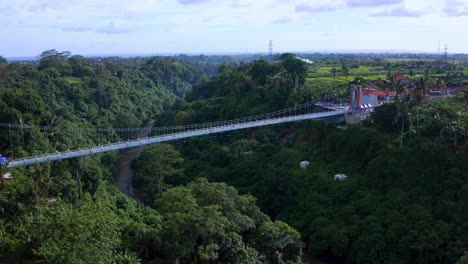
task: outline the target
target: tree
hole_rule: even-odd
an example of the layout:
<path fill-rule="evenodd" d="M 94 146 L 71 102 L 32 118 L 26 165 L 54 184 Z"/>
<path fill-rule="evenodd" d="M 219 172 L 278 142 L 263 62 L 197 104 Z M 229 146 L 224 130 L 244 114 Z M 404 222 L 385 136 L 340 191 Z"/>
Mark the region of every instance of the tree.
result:
<path fill-rule="evenodd" d="M 93 68 L 91 68 L 91 64 L 89 60 L 82 56 L 78 55 L 75 55 L 68 58 L 68 62 L 71 66 L 72 70 L 72 76 L 77 77 L 91 76 L 95 73 L 94 72 Z"/>
<path fill-rule="evenodd" d="M 297 81 L 297 86 L 301 86 L 305 83 L 305 79 L 307 75 L 307 64 L 304 62 L 296 58 L 295 57 L 292 53 L 287 53 L 280 56 L 281 64 L 286 70 L 288 73 L 292 75 L 294 81 L 298 80 Z"/>
<path fill-rule="evenodd" d="M 210 183 L 205 179 L 199 179 L 185 187 L 181 186 L 169 190 L 155 201 L 156 208 L 163 218 L 162 244 L 161 248 L 164 255 L 172 261 L 185 263 L 189 262 L 196 263 L 206 262 L 229 263 L 258 263 L 257 257 L 259 253 L 271 253 L 275 263 L 284 263 L 277 260 L 287 261 L 299 259 L 301 255 L 300 250 L 301 246 L 299 233 L 282 222 L 270 222 L 269 218 L 261 212 L 255 204 L 255 199 L 249 195 L 239 195 L 235 189 L 223 183 Z M 253 239 L 258 238 L 258 242 Z"/>
<path fill-rule="evenodd" d="M 336 80 L 337 70 L 334 66 L 330 71 L 330 72 L 332 75 L 334 82 L 334 86 L 333 88 L 335 89 L 333 89 L 336 93 Z"/>
<path fill-rule="evenodd" d="M 387 76 L 388 80 L 388 87 L 391 91 L 395 91 L 397 94 L 397 96 L 400 96 L 402 93 L 404 89 L 404 87 L 402 81 L 395 76 L 395 74 L 390 74 Z"/>
<path fill-rule="evenodd" d="M 40 58 L 38 69 L 41 70 L 49 68 L 53 68 L 59 71 L 61 75 L 70 75 L 72 72 L 72 68 L 68 62 L 67 60 L 71 55 L 71 53 L 67 51 L 60 52 L 54 49 L 50 50 L 48 50 L 41 53 Z"/>
<path fill-rule="evenodd" d="M 0 65 L 3 64 L 7 64 L 8 63 L 7 59 L 2 56 L 0 56 Z"/>
<path fill-rule="evenodd" d="M 121 112 L 117 114 L 115 120 L 115 126 L 119 128 L 136 128 L 140 127 L 141 123 L 140 122 L 133 113 L 125 112 Z"/>
<path fill-rule="evenodd" d="M 266 60 L 259 60 L 253 62 L 249 70 L 249 73 L 255 81 L 257 85 L 265 85 L 268 77 L 271 74 L 272 68 Z"/>
<path fill-rule="evenodd" d="M 374 127 L 383 131 L 390 132 L 394 132 L 398 131 L 398 117 L 399 111 L 398 107 L 396 103 L 388 103 L 380 106 L 374 109 L 374 112 L 371 113 L 370 119 L 365 122 L 371 122 Z"/>
<path fill-rule="evenodd" d="M 300 234 L 286 223 L 279 221 L 273 222 L 266 222 L 260 227 L 257 242 L 262 252 L 265 252 L 268 260 L 272 263 L 288 263 L 294 261 L 300 261 L 299 256 L 301 256 L 302 244 Z"/>
<path fill-rule="evenodd" d="M 468 264 L 468 252 L 465 252 L 464 254 L 457 263 L 458 264 Z"/>
<path fill-rule="evenodd" d="M 183 175 L 183 171 L 181 167 L 183 160 L 180 156 L 179 152 L 171 145 L 165 144 L 157 144 L 152 146 L 151 146 L 142 153 L 139 158 L 135 161 L 134 166 L 136 169 L 134 180 L 134 185 L 142 190 L 146 193 L 153 199 L 163 194 L 163 191 L 167 189 L 170 185 L 166 184 L 166 182 L 169 178 Z"/>
<path fill-rule="evenodd" d="M 426 92 L 428 81 L 425 77 L 418 77 L 416 80 L 415 85 L 416 83 L 416 91 L 419 93 L 417 93 L 415 98 L 416 100 L 416 102 L 420 103 L 423 99 L 426 93 Z"/>
<path fill-rule="evenodd" d="M 444 80 L 439 78 L 437 78 L 436 81 L 436 86 L 438 90 L 442 92 L 442 94 L 447 94 L 447 86 Z"/>
<path fill-rule="evenodd" d="M 345 64 L 344 67 L 342 67 L 343 76 L 344 74 L 346 78 L 346 81 L 348 81 L 348 77 L 350 73 L 349 66 L 348 68 Z"/>
<path fill-rule="evenodd" d="M 110 209 L 110 204 L 98 196 L 95 202 L 89 197 L 74 206 L 66 203 L 60 200 L 51 204 L 41 204 L 36 206 L 33 212 L 28 213 L 23 219 L 25 228 L 18 230 L 24 238 L 24 242 L 36 256 L 40 257 L 50 263 L 105 263 L 115 258 L 115 251 L 120 244 L 119 231 L 120 233 L 119 219 Z"/>

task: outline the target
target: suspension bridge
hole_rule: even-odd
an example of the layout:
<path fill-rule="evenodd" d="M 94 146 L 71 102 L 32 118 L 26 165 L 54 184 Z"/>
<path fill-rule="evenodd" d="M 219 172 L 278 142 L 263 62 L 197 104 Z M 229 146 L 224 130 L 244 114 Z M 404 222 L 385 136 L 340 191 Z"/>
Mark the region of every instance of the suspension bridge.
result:
<path fill-rule="evenodd" d="M 51 149 L 47 148 L 46 154 L 26 156 L 19 158 L 11 158 L 6 162 L 6 167 L 11 168 L 67 159 L 136 147 L 157 143 L 165 142 L 212 134 L 279 124 L 307 120 L 332 118 L 341 117 L 353 113 L 353 107 L 343 106 L 343 104 L 336 104 L 336 107 L 330 107 L 331 103 L 326 103 L 329 107 L 323 107 L 324 103 L 347 94 L 341 93 L 329 96 L 297 106 L 281 110 L 260 115 L 251 116 L 239 119 L 191 125 L 166 127 L 157 127 L 151 128 L 143 134 L 147 135 L 153 132 L 153 136 L 147 136 L 143 138 L 138 138 L 146 128 L 128 129 L 130 128 L 120 129 L 76 128 L 68 128 L 41 126 L 31 126 L 12 124 L 0 124 L 0 126 L 9 129 L 10 144 L 12 145 L 12 128 L 14 134 L 14 129 L 33 129 L 50 133 L 58 133 L 61 131 L 79 131 L 80 133 L 91 132 L 110 133 L 129 132 L 133 134 L 133 138 L 121 141 L 122 135 L 119 142 L 102 144 L 84 147 L 83 144 L 73 149 L 60 150 Z"/>

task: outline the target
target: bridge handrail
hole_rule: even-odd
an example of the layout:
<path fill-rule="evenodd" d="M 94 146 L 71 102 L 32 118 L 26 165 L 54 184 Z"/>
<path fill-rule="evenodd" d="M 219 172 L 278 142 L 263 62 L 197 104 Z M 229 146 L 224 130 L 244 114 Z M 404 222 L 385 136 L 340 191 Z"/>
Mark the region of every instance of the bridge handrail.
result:
<path fill-rule="evenodd" d="M 212 127 L 213 125 L 217 126 L 221 124 L 246 122 L 246 120 L 258 119 L 262 119 L 276 115 L 284 114 L 291 111 L 305 108 L 316 104 L 321 101 L 331 99 L 344 94 L 348 91 L 342 91 L 304 104 L 291 107 L 263 114 L 240 118 L 228 120 L 210 122 L 198 124 L 192 124 L 179 126 L 175 126 L 157 127 L 151 128 L 151 131 L 162 131 L 164 132 L 174 130 L 178 130 L 198 128 L 208 126 Z M 76 131 L 85 132 L 89 131 L 100 132 L 108 132 L 113 131 L 121 132 L 140 131 L 144 131 L 148 129 L 142 128 L 84 128 L 62 127 L 38 126 L 33 125 L 17 124 L 0 123 L 0 127 L 19 128 L 28 128 L 52 131 Z"/>
<path fill-rule="evenodd" d="M 89 149 L 90 151 L 94 149 L 101 149 L 108 148 L 112 150 L 114 146 L 120 145 L 124 143 L 130 144 L 131 143 L 153 138 L 177 137 L 177 135 L 187 134 L 188 133 L 193 134 L 197 134 L 197 132 L 201 132 L 207 130 L 204 128 L 195 129 L 195 130 L 176 132 L 152 137 L 140 138 L 132 140 L 117 142 L 95 146 L 88 148 L 82 148 L 74 149 L 66 151 L 59 152 L 55 152 L 32 156 L 31 157 L 19 158 L 9 161 L 12 162 L 20 162 L 25 160 L 38 159 L 44 158 L 55 154 L 59 155 L 63 153 L 77 153 Z M 230 127 L 245 126 L 248 122 L 243 122 L 241 123 L 234 123 L 226 124 L 223 126 L 212 127 L 211 129 L 218 128 L 226 127 Z M 289 119 L 293 119 L 296 117 L 307 115 L 313 115 L 310 113 L 306 113 L 308 114 L 303 114 L 285 117 L 280 117 L 271 119 L 267 119 L 270 121 L 284 119 L 288 120 Z M 334 111 L 324 111 L 321 113 L 330 112 L 335 112 L 338 114 L 343 114 L 349 111 L 347 110 L 336 110 Z M 258 121 L 249 121 L 252 123 L 258 123 Z"/>

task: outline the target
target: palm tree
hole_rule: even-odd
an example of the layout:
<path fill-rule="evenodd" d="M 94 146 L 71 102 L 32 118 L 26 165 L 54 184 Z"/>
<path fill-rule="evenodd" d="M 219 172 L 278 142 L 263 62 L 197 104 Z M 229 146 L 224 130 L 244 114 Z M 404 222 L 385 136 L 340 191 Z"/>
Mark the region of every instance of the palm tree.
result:
<path fill-rule="evenodd" d="M 428 68 L 426 68 L 424 74 L 423 78 L 422 76 L 423 82 L 424 86 L 422 87 L 421 87 L 422 89 L 422 91 L 423 99 L 426 93 L 426 91 L 430 83 L 430 69 Z"/>
<path fill-rule="evenodd" d="M 331 75 L 332 74 L 334 81 L 334 88 L 333 86 L 335 93 L 336 91 L 336 80 L 337 70 L 334 66 L 330 71 Z"/>
<path fill-rule="evenodd" d="M 350 72 L 349 68 L 346 66 L 345 66 L 343 68 L 342 67 L 343 73 L 346 77 L 346 81 L 348 82 L 348 77 L 350 73 Z"/>
<path fill-rule="evenodd" d="M 418 92 L 418 98 L 416 99 L 419 104 L 421 101 L 424 96 L 427 83 L 426 85 L 426 79 L 423 77 L 419 77 L 416 79 L 415 86 L 416 84 L 416 89 Z"/>
<path fill-rule="evenodd" d="M 50 164 L 38 164 L 28 167 L 26 174 L 30 177 L 31 181 L 31 199 L 34 204 L 40 201 L 40 200 L 48 195 L 49 191 L 54 185 L 53 180 L 51 176 L 51 169 Z"/>
<path fill-rule="evenodd" d="M 439 78 L 437 78 L 436 81 L 436 86 L 439 91 L 442 91 L 442 94 L 446 94 L 447 92 L 447 86 L 444 80 L 443 80 Z"/>
<path fill-rule="evenodd" d="M 390 73 L 387 75 L 388 81 L 387 88 L 392 91 L 394 91 L 397 93 L 397 97 L 399 97 L 402 93 L 404 89 L 404 86 L 401 80 L 395 77 L 395 75 Z"/>

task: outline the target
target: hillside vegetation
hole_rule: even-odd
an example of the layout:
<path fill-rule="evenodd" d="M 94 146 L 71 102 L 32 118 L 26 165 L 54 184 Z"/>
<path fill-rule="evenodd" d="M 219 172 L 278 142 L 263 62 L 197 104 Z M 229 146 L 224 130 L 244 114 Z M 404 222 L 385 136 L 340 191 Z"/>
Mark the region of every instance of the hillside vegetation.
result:
<path fill-rule="evenodd" d="M 116 190 L 112 174 L 120 165 L 120 153 L 116 152 L 12 169 L 14 180 L 2 180 L 0 194 L 0 263 L 302 263 L 304 255 L 314 255 L 326 260 L 351 263 L 453 263 L 466 261 L 468 246 L 468 160 L 466 137 L 468 118 L 468 93 L 437 100 L 421 100 L 427 87 L 444 89 L 434 76 L 438 70 L 451 71 L 443 81 L 448 85 L 463 85 L 463 75 L 451 73 L 463 66 L 430 60 L 423 63 L 407 61 L 345 59 L 332 57 L 319 59 L 326 67 L 340 65 L 343 73 L 357 63 L 352 82 L 367 83 L 363 73 L 382 67 L 390 71 L 404 70 L 407 64 L 425 74 L 414 78 L 415 92 L 404 100 L 380 106 L 361 126 L 339 126 L 321 121 L 310 121 L 228 133 L 176 142 L 149 146 L 134 162 L 133 186 L 145 194 L 143 201 L 132 200 Z M 156 126 L 187 124 L 228 119 L 269 112 L 303 103 L 346 88 L 352 75 L 313 77 L 313 68 L 290 54 L 244 63 L 229 57 L 172 57 L 91 59 L 54 50 L 43 52 L 38 63 L 10 63 L 0 59 L 0 123 L 75 128 L 124 128 L 141 127 L 149 120 L 156 120 Z M 35 129 L 12 130 L 5 126 L 0 129 L 0 152 L 3 156 L 18 157 L 125 139 L 123 135 L 113 131 L 98 136 L 88 131 L 43 131 Z M 396 81 L 381 79 L 382 89 L 394 90 L 403 88 Z M 348 175 L 347 182 L 335 182 L 332 176 L 340 173 Z M 308 169 L 299 169 L 299 163 L 304 160 L 311 161 Z M 2 174 L 8 170 L 2 165 Z"/>

